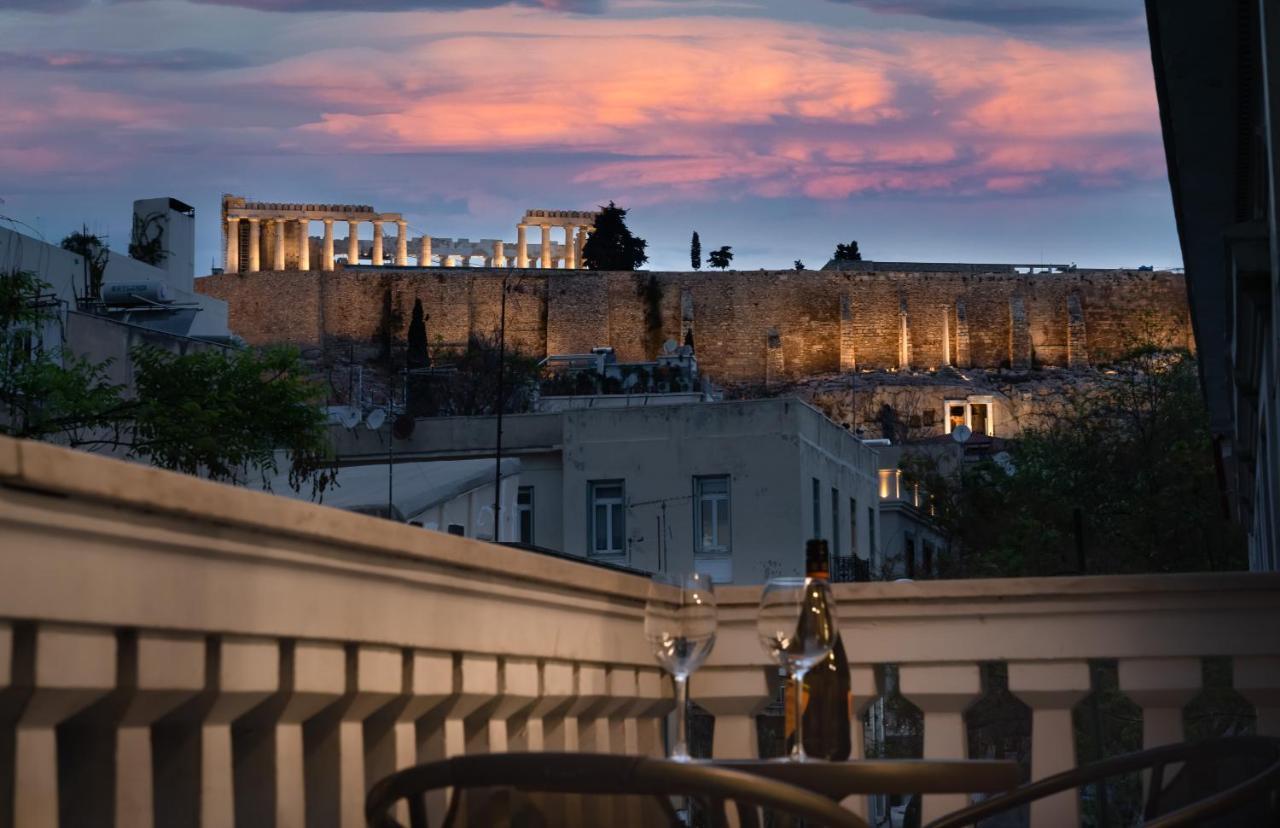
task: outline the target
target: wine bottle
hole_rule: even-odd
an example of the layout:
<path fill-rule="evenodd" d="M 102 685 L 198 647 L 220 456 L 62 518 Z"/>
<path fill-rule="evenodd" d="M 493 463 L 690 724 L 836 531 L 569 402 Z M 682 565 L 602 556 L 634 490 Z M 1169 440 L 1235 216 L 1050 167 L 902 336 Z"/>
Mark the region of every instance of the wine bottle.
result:
<path fill-rule="evenodd" d="M 830 760 L 845 760 L 851 754 L 851 718 L 852 698 L 849 666 L 841 638 L 838 632 L 835 643 L 829 656 L 809 670 L 803 682 L 802 696 L 804 748 L 809 757 Z M 826 540 L 812 539 L 806 542 L 806 577 L 829 580 L 830 564 Z M 786 688 L 786 713 L 785 734 L 787 751 L 794 745 L 794 688 L 789 682 Z"/>

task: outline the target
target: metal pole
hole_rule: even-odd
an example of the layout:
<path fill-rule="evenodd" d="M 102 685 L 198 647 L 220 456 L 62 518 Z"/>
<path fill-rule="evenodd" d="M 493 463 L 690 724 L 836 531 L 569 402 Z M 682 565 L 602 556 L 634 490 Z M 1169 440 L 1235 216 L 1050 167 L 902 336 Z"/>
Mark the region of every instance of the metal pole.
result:
<path fill-rule="evenodd" d="M 500 539 L 501 488 L 502 430 L 504 404 L 505 329 L 506 294 L 508 277 L 504 275 L 501 285 L 499 340 L 496 432 L 495 470 L 494 521 L 493 541 L 497 543 Z"/>

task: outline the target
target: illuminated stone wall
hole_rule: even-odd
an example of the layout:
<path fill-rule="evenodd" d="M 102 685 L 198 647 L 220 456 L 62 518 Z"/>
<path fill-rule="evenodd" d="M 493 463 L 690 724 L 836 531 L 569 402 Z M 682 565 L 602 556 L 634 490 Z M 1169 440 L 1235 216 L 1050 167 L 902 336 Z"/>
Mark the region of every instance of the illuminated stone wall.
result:
<path fill-rule="evenodd" d="M 1106 360 L 1139 341 L 1154 337 L 1172 345 L 1193 347 L 1183 275 L 1168 272 L 1088 271 L 1055 274 L 807 271 L 602 273 L 472 269 L 445 273 L 389 269 L 383 273 L 357 271 L 224 274 L 197 280 L 198 291 L 228 301 L 231 329 L 253 344 L 284 342 L 306 347 L 378 341 L 387 329 L 402 341 L 415 297 L 423 300 L 431 343 L 463 343 L 470 333 L 492 334 L 498 326 L 502 276 L 510 274 L 507 317 L 509 341 L 534 354 L 583 352 L 595 346 L 612 345 L 623 360 L 651 359 L 666 338 L 681 341 L 691 332 L 701 366 L 718 381 L 739 382 L 792 379 L 856 368 L 931 369 L 948 363 L 961 367 L 1081 366 Z"/>

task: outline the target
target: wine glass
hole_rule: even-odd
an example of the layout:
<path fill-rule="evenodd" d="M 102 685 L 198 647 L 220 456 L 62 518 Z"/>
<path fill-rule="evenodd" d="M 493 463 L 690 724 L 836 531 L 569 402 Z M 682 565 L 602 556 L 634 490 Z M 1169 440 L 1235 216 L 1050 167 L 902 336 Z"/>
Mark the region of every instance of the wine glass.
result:
<path fill-rule="evenodd" d="M 758 633 L 763 646 L 775 660 L 788 671 L 793 685 L 795 725 L 795 739 L 788 758 L 793 761 L 805 761 L 803 733 L 803 681 L 807 672 L 830 654 L 836 640 L 837 622 L 834 599 L 828 583 L 823 579 L 788 577 L 770 579 L 763 588 L 758 617 Z"/>
<path fill-rule="evenodd" d="M 645 634 L 660 665 L 673 676 L 676 707 L 676 740 L 669 757 L 676 761 L 688 761 L 687 732 L 688 678 L 707 657 L 714 646 L 717 620 L 715 596 L 710 576 L 700 573 L 674 574 L 659 573 L 651 580 L 645 614 Z"/>

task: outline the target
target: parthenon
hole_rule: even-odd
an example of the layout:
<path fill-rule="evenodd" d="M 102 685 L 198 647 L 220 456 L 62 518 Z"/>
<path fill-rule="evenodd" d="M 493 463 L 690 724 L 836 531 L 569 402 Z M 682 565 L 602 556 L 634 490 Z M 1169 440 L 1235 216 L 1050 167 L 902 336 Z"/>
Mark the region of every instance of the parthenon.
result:
<path fill-rule="evenodd" d="M 233 195 L 223 195 L 224 273 L 296 270 L 333 271 L 338 264 L 347 268 L 365 263 L 374 267 L 467 267 L 478 257 L 485 267 L 501 267 L 582 269 L 582 250 L 595 219 L 596 212 L 529 210 L 517 227 L 518 240 L 514 245 L 499 239 L 434 238 L 424 232 L 413 239 L 402 213 L 382 213 L 367 205 L 260 202 Z M 525 240 L 528 226 L 541 227 L 541 243 L 531 245 Z M 564 228 L 563 244 L 551 241 L 551 227 Z M 346 224 L 346 239 L 335 239 L 334 222 Z M 372 224 L 372 239 L 360 240 L 360 225 Z M 311 236 L 311 222 L 323 223 L 323 236 Z M 383 226 L 395 223 L 396 235 L 384 237 Z M 335 255 L 335 247 L 346 254 Z"/>

